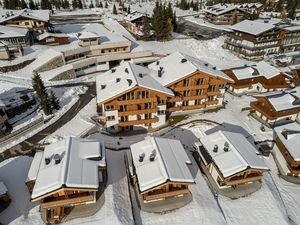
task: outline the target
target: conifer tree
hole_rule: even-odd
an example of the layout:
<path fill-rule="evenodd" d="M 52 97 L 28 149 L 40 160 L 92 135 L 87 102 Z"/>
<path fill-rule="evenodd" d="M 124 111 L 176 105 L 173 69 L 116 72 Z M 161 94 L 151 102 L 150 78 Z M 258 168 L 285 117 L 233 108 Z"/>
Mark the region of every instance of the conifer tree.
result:
<path fill-rule="evenodd" d="M 89 7 L 90 8 L 94 8 L 94 5 L 92 1 L 91 0 Z"/>
<path fill-rule="evenodd" d="M 78 1 L 77 5 L 78 3 L 78 8 L 81 9 L 83 9 L 83 4 L 81 0 L 78 0 Z"/>
<path fill-rule="evenodd" d="M 108 8 L 108 4 L 106 0 L 105 3 L 105 8 Z"/>
<path fill-rule="evenodd" d="M 113 9 L 112 13 L 115 15 L 117 15 L 117 10 L 115 4 L 113 5 Z"/>
<path fill-rule="evenodd" d="M 148 17 L 146 15 L 143 20 L 143 26 L 142 28 L 143 36 L 145 40 L 149 40 L 150 38 L 151 27 L 149 21 Z"/>
<path fill-rule="evenodd" d="M 21 8 L 23 9 L 28 8 L 27 4 L 26 4 L 25 0 L 21 0 Z"/>
<path fill-rule="evenodd" d="M 52 90 L 50 91 L 49 100 L 51 104 L 52 110 L 59 110 L 60 108 L 60 103 L 58 99 Z"/>
<path fill-rule="evenodd" d="M 36 8 L 35 3 L 34 4 L 33 0 L 29 0 L 29 8 L 33 10 L 37 9 Z"/>
<path fill-rule="evenodd" d="M 99 6 L 101 8 L 103 8 L 103 5 L 101 0 Z"/>
<path fill-rule="evenodd" d="M 78 4 L 77 0 L 72 0 L 72 5 L 73 9 L 77 9 L 78 8 Z"/>

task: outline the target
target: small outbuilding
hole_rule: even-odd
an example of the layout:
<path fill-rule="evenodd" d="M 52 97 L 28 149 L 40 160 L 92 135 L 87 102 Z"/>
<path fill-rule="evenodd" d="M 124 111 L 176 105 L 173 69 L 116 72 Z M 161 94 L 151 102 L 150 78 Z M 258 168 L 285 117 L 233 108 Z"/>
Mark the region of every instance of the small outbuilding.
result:
<path fill-rule="evenodd" d="M 38 43 L 42 45 L 61 45 L 68 44 L 69 42 L 69 36 L 65 34 L 57 33 L 50 33 L 46 32 L 38 36 Z"/>
<path fill-rule="evenodd" d="M 190 196 L 189 185 L 194 183 L 194 179 L 188 167 L 191 162 L 184 148 L 179 140 L 168 139 L 164 138 L 152 137 L 134 144 L 130 146 L 132 159 L 132 181 L 138 193 L 141 204 L 143 205 L 155 202 L 161 204 L 163 209 L 164 203 L 171 199 L 177 199 L 177 206 L 181 205 L 180 201 L 185 202 L 186 205 L 191 200 Z M 190 199 L 187 203 L 185 199 Z M 172 207 L 176 207 L 175 203 Z"/>
<path fill-rule="evenodd" d="M 209 177 L 214 182 L 213 186 L 217 187 L 217 189 L 235 188 L 240 185 L 247 184 L 251 184 L 257 182 L 261 182 L 263 174 L 265 171 L 269 170 L 265 164 L 256 154 L 256 149 L 242 134 L 225 131 L 219 131 L 200 138 L 200 142 L 195 143 L 195 146 L 199 154 L 202 168 Z"/>
<path fill-rule="evenodd" d="M 97 199 L 98 193 L 105 184 L 107 179 L 106 166 L 106 153 L 105 144 L 96 140 L 88 139 L 82 139 L 73 137 L 69 137 L 62 141 L 46 146 L 43 153 L 37 153 L 29 171 L 27 183 L 29 190 L 32 190 L 31 199 L 32 202 L 40 202 L 43 218 L 49 223 L 59 223 L 65 215 L 65 210 L 71 209 L 72 207 L 89 205 L 96 203 Z"/>

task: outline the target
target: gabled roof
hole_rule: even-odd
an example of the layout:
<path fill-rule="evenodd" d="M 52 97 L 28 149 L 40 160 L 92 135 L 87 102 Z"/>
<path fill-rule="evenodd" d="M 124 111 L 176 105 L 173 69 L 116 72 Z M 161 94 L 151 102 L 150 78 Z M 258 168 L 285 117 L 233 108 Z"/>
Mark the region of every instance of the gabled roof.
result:
<path fill-rule="evenodd" d="M 145 16 L 147 15 L 140 13 L 132 13 L 134 14 L 129 14 L 123 18 L 125 19 L 123 20 L 128 21 L 133 22 L 133 21 L 144 17 Z"/>
<path fill-rule="evenodd" d="M 39 152 L 36 152 L 32 161 L 27 177 L 26 182 L 31 181 L 32 181 L 36 180 L 40 165 L 41 161 L 42 163 L 43 152 L 41 151 L 37 151 Z"/>
<path fill-rule="evenodd" d="M 78 33 L 78 39 L 80 40 L 96 38 L 100 38 L 101 37 L 97 34 L 93 32 L 88 31 L 85 31 Z"/>
<path fill-rule="evenodd" d="M 28 29 L 26 28 L 22 28 L 6 26 L 0 25 L 0 39 L 5 38 L 21 37 L 25 37 L 27 35 L 28 31 Z"/>
<path fill-rule="evenodd" d="M 105 101 L 121 94 L 137 86 L 145 88 L 172 96 L 174 95 L 171 90 L 165 87 L 153 78 L 153 73 L 157 74 L 157 72 L 153 70 L 141 66 L 126 62 L 115 68 L 114 68 L 107 72 L 96 77 L 97 95 L 97 102 L 100 103 L 105 102 Z"/>
<path fill-rule="evenodd" d="M 274 28 L 275 28 L 275 26 L 271 24 L 267 23 L 263 23 L 255 21 L 245 20 L 232 26 L 229 28 L 235 31 L 243 32 L 248 34 L 257 35 L 268 31 Z"/>
<path fill-rule="evenodd" d="M 238 80 L 248 79 L 260 77 L 265 77 L 266 79 L 270 79 L 281 74 L 281 71 L 275 67 L 264 61 L 260 61 L 260 62 L 253 66 L 248 66 L 240 68 L 232 69 L 233 74 L 235 75 Z"/>
<path fill-rule="evenodd" d="M 46 146 L 43 152 L 43 156 L 42 156 L 31 198 L 34 199 L 55 191 L 63 187 L 78 188 L 96 189 L 99 187 L 99 183 L 98 166 L 106 167 L 105 150 L 105 143 L 90 139 L 82 139 L 73 137 L 69 137 L 62 141 Z M 55 157 L 60 157 L 60 162 L 56 164 L 55 161 Z M 46 165 L 46 159 L 51 159 L 50 163 Z"/>
<path fill-rule="evenodd" d="M 237 9 L 241 11 L 245 11 L 242 9 L 241 9 L 240 5 L 230 4 L 215 4 L 215 5 L 207 7 L 207 9 L 205 9 L 205 12 L 213 14 L 219 16 L 217 15 L 221 15 L 229 12 L 233 10 Z"/>
<path fill-rule="evenodd" d="M 199 59 L 179 52 L 176 52 L 159 60 L 158 62 L 153 63 L 148 66 L 150 68 L 158 71 L 162 68 L 161 78 L 156 72 L 154 78 L 158 81 L 165 86 L 183 78 L 197 71 L 201 71 L 212 76 L 218 77 L 224 79 L 228 81 L 233 82 L 234 81 L 224 73 L 218 70 L 210 64 Z"/>
<path fill-rule="evenodd" d="M 300 126 L 298 123 L 294 122 L 294 123 L 287 124 L 273 128 L 277 136 L 291 155 L 295 161 L 300 161 L 300 152 L 299 148 L 300 132 Z M 287 132 L 287 136 L 285 137 L 283 134 L 284 131 Z"/>
<path fill-rule="evenodd" d="M 200 138 L 201 143 L 205 149 L 222 174 L 224 178 L 226 178 L 250 168 L 254 169 L 263 170 L 268 170 L 268 168 L 265 164 L 256 154 L 256 150 L 242 134 L 225 131 L 219 131 Z M 228 152 L 224 151 L 224 146 L 227 141 L 229 148 Z M 218 148 L 217 152 L 214 152 L 215 144 Z M 201 158 L 203 156 L 200 151 Z M 210 164 L 206 162 L 204 163 Z"/>
<path fill-rule="evenodd" d="M 277 112 L 287 110 L 293 109 L 300 108 L 300 104 L 299 100 L 300 96 L 300 87 L 297 87 L 290 90 L 280 91 L 276 91 L 253 95 L 253 97 L 264 97 L 268 99 L 268 100 L 272 106 Z"/>
<path fill-rule="evenodd" d="M 58 33 L 50 33 L 46 32 L 38 36 L 38 40 L 40 41 L 46 38 L 51 37 L 65 38 L 70 37 L 66 34 Z"/>
<path fill-rule="evenodd" d="M 185 150 L 179 140 L 168 139 L 164 138 L 152 137 L 131 145 L 131 153 L 133 162 L 137 176 L 139 189 L 142 192 L 146 191 L 167 182 L 173 182 L 194 183 L 194 179 L 187 165 L 190 161 Z M 154 161 L 150 161 L 150 156 L 153 152 L 155 155 Z M 143 161 L 141 163 L 139 159 L 144 153 Z"/>
<path fill-rule="evenodd" d="M 39 21 L 48 22 L 49 20 L 50 11 L 48 10 L 36 10 L 25 9 L 21 10 L 0 10 L 0 24 L 4 23 L 12 19 L 18 18 L 19 17 L 23 17 Z"/>

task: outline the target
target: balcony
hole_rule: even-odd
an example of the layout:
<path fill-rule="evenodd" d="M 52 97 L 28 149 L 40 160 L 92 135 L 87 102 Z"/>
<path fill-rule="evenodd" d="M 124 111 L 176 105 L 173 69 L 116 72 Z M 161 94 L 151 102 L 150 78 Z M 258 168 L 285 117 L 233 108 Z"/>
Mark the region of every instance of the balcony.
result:
<path fill-rule="evenodd" d="M 211 100 L 213 101 L 209 101 L 205 102 L 206 107 L 207 106 L 211 105 L 215 105 L 218 104 L 219 101 L 217 100 Z"/>
<path fill-rule="evenodd" d="M 119 99 L 117 103 L 120 107 L 120 105 L 133 104 L 137 104 L 149 102 L 155 102 L 158 100 L 155 98 L 143 98 L 145 99 L 141 99 L 125 100 Z"/>
<path fill-rule="evenodd" d="M 251 107 L 255 110 L 259 112 L 263 115 L 267 117 L 267 119 L 272 120 L 273 120 L 277 119 L 276 112 L 271 109 L 271 107 L 267 106 L 262 106 L 262 105 L 259 101 L 255 101 L 250 103 L 250 107 Z"/>
<path fill-rule="evenodd" d="M 151 109 L 135 110 L 120 112 L 119 110 L 118 115 L 119 116 L 123 116 L 134 115 L 145 114 L 152 113 L 156 113 L 157 111 L 156 107 Z"/>
<path fill-rule="evenodd" d="M 238 43 L 230 41 L 226 39 L 225 42 L 225 43 L 233 46 L 238 47 L 252 51 L 259 50 L 263 50 L 265 49 L 278 47 L 280 46 L 279 43 L 270 45 L 258 46 L 248 46 L 241 43 Z"/>
<path fill-rule="evenodd" d="M 154 117 L 156 118 L 144 119 L 138 120 L 124 121 L 120 121 L 118 124 L 118 126 L 122 127 L 123 126 L 129 126 L 136 125 L 145 124 L 154 123 L 158 122 L 158 117 Z"/>
<path fill-rule="evenodd" d="M 202 85 L 186 86 L 174 87 L 174 91 L 179 91 L 190 90 L 203 89 L 207 89 L 209 85 L 207 84 L 202 84 Z"/>

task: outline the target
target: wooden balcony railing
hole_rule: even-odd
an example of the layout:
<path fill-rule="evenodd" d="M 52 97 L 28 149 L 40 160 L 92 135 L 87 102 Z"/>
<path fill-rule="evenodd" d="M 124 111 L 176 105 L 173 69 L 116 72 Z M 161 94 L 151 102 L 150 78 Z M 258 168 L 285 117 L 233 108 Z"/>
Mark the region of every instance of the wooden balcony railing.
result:
<path fill-rule="evenodd" d="M 204 85 L 189 86 L 184 86 L 176 87 L 175 86 L 174 91 L 179 91 L 190 90 L 203 89 L 207 89 L 209 85 L 207 84 L 202 84 Z"/>
<path fill-rule="evenodd" d="M 167 192 L 158 194 L 151 195 L 145 196 L 144 194 L 144 200 L 149 201 L 153 200 L 166 198 L 170 197 L 174 197 L 180 195 L 184 195 L 190 193 L 188 189 L 181 189 L 183 190 L 179 190 Z"/>
<path fill-rule="evenodd" d="M 155 102 L 158 100 L 155 98 L 143 98 L 145 99 L 141 99 L 125 100 L 120 100 L 117 102 L 119 106 L 121 105 L 136 104 L 144 103 L 149 102 Z"/>
<path fill-rule="evenodd" d="M 157 111 L 156 107 L 151 109 L 136 110 L 128 111 L 120 112 L 119 110 L 118 115 L 118 116 L 122 116 L 133 115 L 145 114 L 150 113 L 156 113 Z"/>
<path fill-rule="evenodd" d="M 93 194 L 89 195 L 82 196 L 82 193 L 81 195 L 75 196 L 73 196 L 69 198 L 66 197 L 68 196 L 63 196 L 65 197 L 64 199 L 56 200 L 54 199 L 53 201 L 49 202 L 40 203 L 43 208 L 51 208 L 55 207 L 64 206 L 76 205 L 83 204 L 87 202 L 90 202 L 94 200 L 94 196 Z"/>
<path fill-rule="evenodd" d="M 157 116 L 156 118 L 145 119 L 137 120 L 125 121 L 121 122 L 121 120 L 118 124 L 118 126 L 122 127 L 123 126 L 130 126 L 134 125 L 145 124 L 154 123 L 158 121 L 158 120 Z"/>

